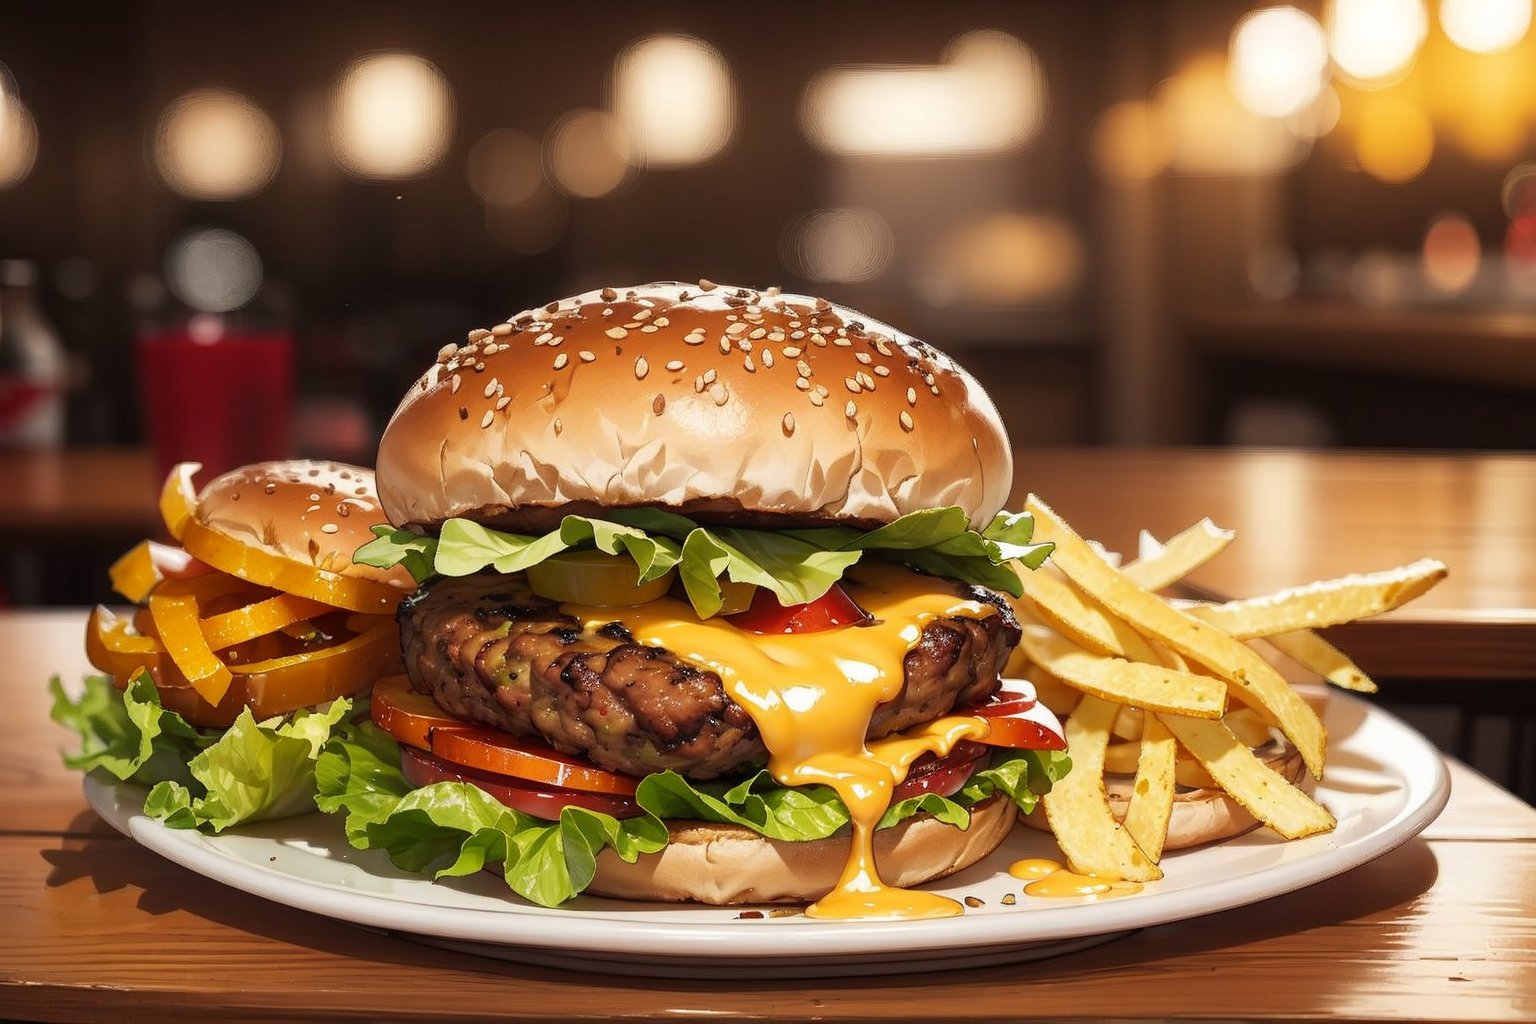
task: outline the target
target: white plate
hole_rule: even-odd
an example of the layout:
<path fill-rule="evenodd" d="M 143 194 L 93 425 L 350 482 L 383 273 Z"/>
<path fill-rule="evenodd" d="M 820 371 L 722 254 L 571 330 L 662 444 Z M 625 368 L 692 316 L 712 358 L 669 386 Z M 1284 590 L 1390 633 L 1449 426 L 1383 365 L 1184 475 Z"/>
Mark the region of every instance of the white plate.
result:
<path fill-rule="evenodd" d="M 99 814 L 138 843 L 200 874 L 279 903 L 446 946 L 518 961 L 643 975 L 704 977 L 853 975 L 939 969 L 1032 959 L 1078 949 L 1131 930 L 1247 905 L 1327 879 L 1382 855 L 1416 835 L 1443 809 L 1450 791 L 1443 760 L 1426 740 L 1397 719 L 1357 699 L 1334 693 L 1326 717 L 1330 738 L 1328 775 L 1314 793 L 1339 819 L 1335 832 L 1286 843 L 1263 829 L 1216 846 L 1167 855 L 1162 862 L 1166 877 L 1137 894 L 1100 900 L 1026 898 L 1005 868 L 1016 858 L 1059 855 L 1048 836 L 1020 826 L 997 853 L 936 889 L 949 895 L 983 901 L 957 918 L 914 922 L 823 922 L 796 916 L 741 919 L 739 910 L 622 902 L 586 896 L 554 910 L 524 904 L 491 874 L 434 883 L 394 868 L 381 852 L 352 850 L 341 834 L 339 817 L 309 815 L 217 836 L 166 828 L 141 813 L 144 790 L 86 780 L 86 796 Z M 1000 901 L 1010 891 L 1017 896 L 1012 907 Z"/>

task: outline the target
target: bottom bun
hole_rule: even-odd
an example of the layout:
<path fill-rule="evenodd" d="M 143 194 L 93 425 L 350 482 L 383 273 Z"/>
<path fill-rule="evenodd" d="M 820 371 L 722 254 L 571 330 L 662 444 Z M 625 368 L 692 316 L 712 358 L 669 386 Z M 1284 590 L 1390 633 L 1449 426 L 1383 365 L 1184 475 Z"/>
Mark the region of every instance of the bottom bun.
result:
<path fill-rule="evenodd" d="M 1180 789 L 1175 793 L 1164 851 L 1179 850 L 1218 841 L 1248 832 L 1259 825 L 1258 819 L 1220 788 Z M 1303 781 L 1310 780 L 1299 752 L 1288 742 L 1274 741 L 1252 751 L 1264 764 L 1282 776 L 1288 783 L 1305 788 Z M 1129 804 L 1134 780 L 1132 776 L 1110 775 L 1105 777 L 1105 788 L 1112 813 L 1117 821 L 1123 821 Z M 1049 832 L 1042 805 L 1022 820 L 1032 827 Z"/>
<path fill-rule="evenodd" d="M 739 825 L 683 822 L 672 824 L 669 845 L 658 853 L 641 855 L 634 863 L 625 863 L 610 847 L 599 853 L 595 877 L 587 892 L 632 900 L 697 902 L 716 905 L 815 901 L 835 887 L 849 855 L 850 839 L 846 832 L 808 843 L 772 840 Z M 924 814 L 874 835 L 875 861 L 886 884 L 906 888 L 939 879 L 976 863 L 1001 845 L 1017 818 L 1012 801 L 996 795 L 972 808 L 970 827 L 963 831 Z"/>

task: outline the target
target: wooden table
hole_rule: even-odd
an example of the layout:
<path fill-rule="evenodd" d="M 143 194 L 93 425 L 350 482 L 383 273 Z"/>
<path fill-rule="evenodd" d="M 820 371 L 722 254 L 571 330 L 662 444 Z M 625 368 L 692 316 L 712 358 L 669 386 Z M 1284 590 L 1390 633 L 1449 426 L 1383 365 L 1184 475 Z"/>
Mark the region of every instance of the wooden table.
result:
<path fill-rule="evenodd" d="M 79 646 L 81 611 L 0 614 L 0 691 L 7 697 L 11 732 L 0 760 L 0 1018 L 50 1020 L 464 1020 L 519 1019 L 736 1020 L 1012 1020 L 1028 1017 L 1121 1018 L 1517 1020 L 1536 1017 L 1536 811 L 1456 763 L 1450 807 L 1424 835 L 1373 863 L 1311 888 L 1242 909 L 1141 931 L 1093 949 L 1031 964 L 884 978 L 737 982 L 636 979 L 530 967 L 435 949 L 267 902 L 196 876 L 119 836 L 87 809 L 77 776 L 60 767 L 57 752 L 69 738 L 48 720 L 43 681 L 53 671 L 72 678 L 85 669 Z"/>

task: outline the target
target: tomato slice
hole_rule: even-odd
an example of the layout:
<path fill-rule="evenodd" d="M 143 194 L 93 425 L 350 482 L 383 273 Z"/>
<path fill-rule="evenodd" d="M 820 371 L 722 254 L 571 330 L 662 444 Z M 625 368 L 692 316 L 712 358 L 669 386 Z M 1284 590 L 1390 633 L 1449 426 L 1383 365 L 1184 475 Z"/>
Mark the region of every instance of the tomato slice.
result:
<path fill-rule="evenodd" d="M 986 748 L 978 743 L 960 741 L 948 754 L 941 758 L 931 754 L 924 755 L 910 765 L 905 779 L 893 789 L 892 802 L 919 795 L 931 793 L 941 796 L 953 796 L 982 764 L 986 755 Z"/>
<path fill-rule="evenodd" d="M 834 584 L 824 595 L 811 602 L 788 606 L 780 604 L 776 595 L 766 588 L 758 588 L 747 611 L 727 617 L 729 622 L 746 631 L 761 634 L 794 634 L 818 632 L 841 626 L 860 625 L 869 621 L 870 615 L 854 602 L 839 585 Z"/>
<path fill-rule="evenodd" d="M 544 820 L 557 820 L 564 807 L 579 807 L 617 817 L 632 817 L 643 813 L 635 801 L 623 795 L 592 792 L 533 784 L 522 780 L 473 769 L 447 761 L 411 747 L 401 747 L 401 769 L 412 786 L 420 787 L 446 781 L 469 782 L 509 807 Z"/>
<path fill-rule="evenodd" d="M 564 754 L 536 740 L 520 738 L 506 732 L 465 721 L 443 712 L 430 697 L 411 690 L 405 676 L 392 676 L 375 683 L 372 699 L 373 721 L 405 745 L 428 750 L 438 758 L 464 768 L 508 776 L 548 786 L 624 796 L 634 793 L 638 779 L 605 770 L 574 756 Z"/>
<path fill-rule="evenodd" d="M 1020 749 L 1065 750 L 1066 744 L 1059 719 L 1047 706 L 1037 701 L 1033 684 L 1021 679 L 1004 679 L 989 700 L 955 709 L 952 714 L 980 717 L 990 725 L 989 735 L 979 741 L 989 745 Z"/>

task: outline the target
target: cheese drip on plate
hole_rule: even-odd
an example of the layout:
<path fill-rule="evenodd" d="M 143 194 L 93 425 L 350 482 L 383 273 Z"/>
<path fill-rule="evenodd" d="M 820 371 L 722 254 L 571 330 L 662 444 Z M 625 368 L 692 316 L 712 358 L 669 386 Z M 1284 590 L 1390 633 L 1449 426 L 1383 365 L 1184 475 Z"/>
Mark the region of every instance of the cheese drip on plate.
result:
<path fill-rule="evenodd" d="M 721 677 L 726 690 L 755 721 L 769 754 L 769 771 L 780 784 L 790 786 L 818 783 L 833 787 L 849 810 L 853 828 L 850 853 L 836 888 L 806 910 L 809 916 L 832 918 L 913 918 L 954 916 L 963 912 L 960 903 L 935 894 L 892 887 L 882 883 L 873 853 L 872 835 L 911 763 L 926 752 L 944 756 L 963 738 L 985 738 L 989 727 L 981 718 L 950 715 L 892 737 L 866 743 L 867 728 L 877 705 L 895 698 L 904 684 L 904 657 L 920 640 L 925 623 L 940 617 L 984 618 L 997 612 L 992 605 L 955 594 L 947 581 L 879 562 L 861 566 L 842 584 L 850 597 L 873 616 L 873 624 L 804 634 L 755 635 L 722 620 L 699 620 L 688 604 L 669 598 L 625 609 L 565 604 L 562 608 L 592 630 L 617 619 L 640 643 L 663 647 Z"/>

